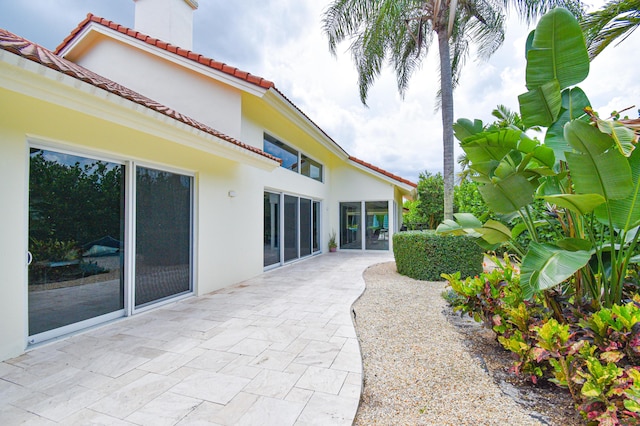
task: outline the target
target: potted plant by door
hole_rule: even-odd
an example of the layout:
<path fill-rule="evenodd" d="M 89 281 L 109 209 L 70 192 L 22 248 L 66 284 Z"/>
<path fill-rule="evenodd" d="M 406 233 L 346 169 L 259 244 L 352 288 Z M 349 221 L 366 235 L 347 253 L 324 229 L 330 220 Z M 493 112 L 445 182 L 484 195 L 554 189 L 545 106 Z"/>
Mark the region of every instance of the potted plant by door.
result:
<path fill-rule="evenodd" d="M 337 248 L 336 235 L 335 231 L 332 231 L 331 235 L 330 233 L 330 238 L 328 243 L 329 251 L 332 252 L 336 252 Z"/>

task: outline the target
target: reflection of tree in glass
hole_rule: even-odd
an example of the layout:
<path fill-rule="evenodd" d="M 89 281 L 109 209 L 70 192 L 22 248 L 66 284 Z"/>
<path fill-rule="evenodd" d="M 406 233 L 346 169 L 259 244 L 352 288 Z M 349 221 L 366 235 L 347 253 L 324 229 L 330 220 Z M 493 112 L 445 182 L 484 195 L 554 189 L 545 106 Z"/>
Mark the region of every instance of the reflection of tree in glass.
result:
<path fill-rule="evenodd" d="M 32 149 L 30 162 L 29 213 L 30 238 L 43 241 L 77 242 L 80 246 L 106 236 L 111 236 L 122 241 L 122 226 L 121 219 L 123 210 L 124 194 L 123 188 L 124 166 L 112 163 L 63 154 L 59 155 L 48 151 Z"/>

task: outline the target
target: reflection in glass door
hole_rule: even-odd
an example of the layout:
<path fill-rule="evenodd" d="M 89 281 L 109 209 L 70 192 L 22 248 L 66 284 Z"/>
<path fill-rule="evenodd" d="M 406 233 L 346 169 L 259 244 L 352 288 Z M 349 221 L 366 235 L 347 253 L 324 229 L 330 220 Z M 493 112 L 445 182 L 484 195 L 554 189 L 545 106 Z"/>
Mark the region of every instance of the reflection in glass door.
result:
<path fill-rule="evenodd" d="M 265 192 L 263 200 L 264 204 L 264 266 L 274 265 L 280 263 L 280 231 L 280 194 Z"/>
<path fill-rule="evenodd" d="M 377 201 L 375 202 L 365 202 L 366 220 L 366 250 L 389 250 L 389 216 L 388 201 Z"/>
<path fill-rule="evenodd" d="M 303 198 L 300 198 L 300 257 L 309 256 L 312 252 L 312 200 Z"/>
<path fill-rule="evenodd" d="M 362 249 L 361 213 L 361 202 L 344 202 L 340 204 L 340 249 Z"/>
<path fill-rule="evenodd" d="M 124 315 L 124 185 L 125 165 L 36 148 L 31 148 L 30 154 L 29 199 L 29 250 L 33 259 L 28 270 L 28 306 L 30 343 L 34 343 L 53 337 L 50 332 L 57 328 L 56 335 L 71 331 L 69 326 L 90 320 L 110 314 L 115 317 Z"/>
<path fill-rule="evenodd" d="M 192 201 L 192 177 L 141 167 L 136 167 L 136 228 L 135 285 L 135 308 L 173 296 L 191 291 L 191 262 L 192 214 L 191 209 Z"/>
<path fill-rule="evenodd" d="M 296 197 L 285 195 L 284 200 L 284 261 L 287 261 L 298 258 L 298 198 Z"/>

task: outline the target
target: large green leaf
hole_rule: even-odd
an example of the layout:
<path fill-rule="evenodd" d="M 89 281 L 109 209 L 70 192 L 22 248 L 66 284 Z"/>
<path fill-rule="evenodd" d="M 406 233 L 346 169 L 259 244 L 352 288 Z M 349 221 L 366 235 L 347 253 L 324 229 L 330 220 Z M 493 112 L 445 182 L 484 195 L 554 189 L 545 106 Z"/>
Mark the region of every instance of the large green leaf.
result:
<path fill-rule="evenodd" d="M 527 92 L 518 96 L 521 116 L 524 124 L 528 127 L 540 126 L 547 127 L 551 126 L 556 120 L 560 112 L 562 102 L 561 89 L 557 80 L 552 80 L 540 86 L 533 88 Z"/>
<path fill-rule="evenodd" d="M 603 132 L 611 136 L 615 142 L 618 149 L 624 156 L 629 157 L 635 148 L 635 144 L 637 141 L 637 137 L 634 131 L 617 121 L 607 121 L 598 118 L 597 121 L 598 128 Z"/>
<path fill-rule="evenodd" d="M 633 188 L 630 193 L 626 198 L 618 200 L 612 200 L 606 205 L 598 207 L 595 211 L 597 219 L 603 223 L 608 224 L 608 213 L 607 208 L 610 211 L 613 224 L 615 228 L 627 231 L 634 228 L 640 224 L 640 150 L 635 150 L 628 160 L 631 171 L 633 184 Z"/>
<path fill-rule="evenodd" d="M 532 46 L 527 53 L 526 84 L 528 90 L 536 89 L 553 80 L 557 80 L 561 89 L 565 88 L 583 81 L 589 73 L 589 59 L 582 31 L 575 17 L 566 9 L 556 8 L 544 15 L 540 20 L 535 30 Z"/>
<path fill-rule="evenodd" d="M 585 94 L 580 88 L 576 88 L 566 89 L 562 91 L 562 106 L 560 114 L 557 120 L 548 129 L 545 136 L 544 145 L 554 150 L 555 158 L 559 161 L 566 161 L 564 153 L 568 151 L 572 151 L 572 148 L 564 138 L 564 128 L 565 124 L 574 119 L 580 119 L 588 121 L 589 117 L 585 114 L 584 109 L 590 106 L 590 102 Z"/>
<path fill-rule="evenodd" d="M 482 238 L 490 244 L 497 244 L 506 242 L 511 239 L 511 230 L 503 224 L 497 221 L 493 220 L 488 220 L 481 228 L 477 228 L 476 231 L 481 234 L 482 234 Z"/>
<path fill-rule="evenodd" d="M 578 152 L 565 152 L 576 194 L 600 194 L 608 201 L 627 197 L 633 189 L 631 170 L 628 159 L 613 147 L 613 142 L 611 138 L 594 127 L 581 121 L 573 120 L 565 126 L 565 138 Z"/>
<path fill-rule="evenodd" d="M 523 133 L 521 130 L 507 129 L 500 129 L 483 132 L 467 138 L 460 145 L 467 155 L 468 160 L 473 164 L 487 162 L 492 160 L 501 161 L 509 152 L 517 147 Z"/>
<path fill-rule="evenodd" d="M 555 195 L 543 196 L 542 199 L 561 208 L 565 208 L 582 215 L 592 212 L 596 207 L 602 204 L 606 201 L 602 195 L 596 194 L 559 194 Z"/>
<path fill-rule="evenodd" d="M 497 213 L 512 213 L 533 202 L 535 190 L 533 186 L 522 174 L 518 173 L 510 176 L 505 179 L 479 186 L 478 189 L 487 205 L 491 210 Z"/>
<path fill-rule="evenodd" d="M 536 293 L 552 288 L 566 280 L 587 264 L 591 257 L 591 252 L 582 250 L 576 251 L 570 251 L 548 244 L 542 244 L 531 242 L 527 253 L 523 259 L 521 267 L 521 277 L 520 284 L 525 298 L 530 299 Z"/>
<path fill-rule="evenodd" d="M 579 152 L 588 154 L 591 156 L 596 156 L 604 152 L 613 147 L 614 142 L 612 138 L 588 123 L 578 120 L 573 120 L 565 126 L 564 132 L 564 136 L 570 146 Z"/>
<path fill-rule="evenodd" d="M 463 118 L 457 120 L 453 125 L 454 134 L 457 139 L 462 142 L 468 138 L 484 131 L 483 121 L 476 119 L 472 122 L 469 119 Z"/>
<path fill-rule="evenodd" d="M 455 213 L 454 216 L 457 223 L 463 228 L 478 228 L 482 226 L 482 222 L 478 219 L 471 213 Z"/>

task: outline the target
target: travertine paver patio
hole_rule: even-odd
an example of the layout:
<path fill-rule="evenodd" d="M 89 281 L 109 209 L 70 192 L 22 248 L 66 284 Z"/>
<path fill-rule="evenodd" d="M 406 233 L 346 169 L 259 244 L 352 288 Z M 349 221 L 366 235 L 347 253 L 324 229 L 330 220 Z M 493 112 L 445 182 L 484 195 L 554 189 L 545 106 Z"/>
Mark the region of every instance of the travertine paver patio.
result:
<path fill-rule="evenodd" d="M 189 298 L 31 351 L 19 357 L 0 364 L 0 425 L 39 424 L 171 425 L 175 424 L 232 425 L 320 425 L 351 424 L 356 413 L 362 384 L 362 365 L 359 348 L 350 314 L 350 306 L 364 289 L 362 274 L 367 266 L 392 259 L 390 253 L 339 252 L 316 257 L 268 272 L 238 285 L 199 297 Z"/>

